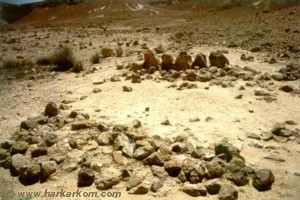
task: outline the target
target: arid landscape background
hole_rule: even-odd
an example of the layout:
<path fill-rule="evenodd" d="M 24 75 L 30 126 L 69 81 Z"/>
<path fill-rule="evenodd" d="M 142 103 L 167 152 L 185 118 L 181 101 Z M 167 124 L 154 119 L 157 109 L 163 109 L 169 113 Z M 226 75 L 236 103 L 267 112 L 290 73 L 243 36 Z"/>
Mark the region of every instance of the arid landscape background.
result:
<path fill-rule="evenodd" d="M 52 191 L 76 191 L 78 187 L 83 191 L 112 191 L 122 192 L 121 199 L 196 199 L 198 195 L 203 199 L 300 199 L 300 145 L 300 7 L 297 1 L 271 1 L 267 2 L 237 1 L 226 2 L 214 1 L 175 1 L 106 0 L 92 1 L 87 0 L 68 4 L 38 3 L 20 6 L 1 3 L 0 46 L 0 166 L 0 192 L 2 199 L 25 199 L 17 196 L 11 197 L 9 191 L 42 191 L 46 188 Z M 27 199 L 54 199 L 50 198 L 32 197 Z"/>

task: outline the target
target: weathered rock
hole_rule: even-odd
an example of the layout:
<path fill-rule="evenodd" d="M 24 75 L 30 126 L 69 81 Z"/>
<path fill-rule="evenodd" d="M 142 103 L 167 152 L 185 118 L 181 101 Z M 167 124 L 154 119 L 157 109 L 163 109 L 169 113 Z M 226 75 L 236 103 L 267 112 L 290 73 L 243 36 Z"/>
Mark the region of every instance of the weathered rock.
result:
<path fill-rule="evenodd" d="M 252 185 L 259 191 L 266 191 L 271 189 L 272 185 L 274 182 L 275 178 L 272 172 L 273 171 L 271 171 L 267 169 L 262 169 L 255 172 L 255 175 L 253 179 Z"/>
<path fill-rule="evenodd" d="M 274 74 L 273 73 L 272 78 L 276 81 L 281 81 L 285 78 L 284 77 L 282 74 L 278 73 Z"/>
<path fill-rule="evenodd" d="M 137 186 L 142 183 L 143 179 L 143 177 L 137 175 L 133 175 L 131 176 L 130 176 L 129 180 L 128 180 L 126 189 L 127 191 Z"/>
<path fill-rule="evenodd" d="M 183 164 L 183 160 L 177 157 L 173 157 L 171 160 L 164 163 L 164 167 L 166 171 L 167 171 L 170 176 L 174 177 L 178 176 L 178 175 L 182 169 Z"/>
<path fill-rule="evenodd" d="M 172 146 L 172 151 L 176 153 L 183 153 L 187 151 L 188 150 L 186 144 L 185 144 L 181 142 L 177 142 L 173 144 L 172 144 L 171 148 Z"/>
<path fill-rule="evenodd" d="M 62 169 L 67 172 L 71 172 L 76 170 L 78 168 L 80 160 L 79 158 L 67 158 L 67 159 L 63 161 L 62 165 Z"/>
<path fill-rule="evenodd" d="M 202 151 L 204 150 L 198 149 L 196 149 L 192 151 L 191 155 L 192 157 L 197 159 L 201 158 L 205 156 L 206 152 Z"/>
<path fill-rule="evenodd" d="M 140 147 L 135 150 L 133 155 L 135 159 L 136 158 L 138 160 L 142 160 L 144 159 L 154 152 L 154 148 L 150 145 L 145 145 L 147 146 Z"/>
<path fill-rule="evenodd" d="M 197 75 L 195 71 L 193 70 L 186 70 L 186 76 L 187 80 L 192 82 L 196 81 L 198 76 Z"/>
<path fill-rule="evenodd" d="M 150 191 L 151 191 L 155 193 L 161 188 L 163 187 L 164 183 L 162 180 L 158 179 L 154 181 L 153 181 L 150 187 Z"/>
<path fill-rule="evenodd" d="M 21 154 L 16 154 L 11 157 L 11 171 L 12 169 L 13 173 L 15 173 L 19 175 L 23 173 L 26 169 L 26 166 L 29 164 L 28 159 L 27 159 Z"/>
<path fill-rule="evenodd" d="M 293 87 L 289 85 L 284 85 L 279 88 L 279 89 L 284 92 L 290 93 L 290 92 L 294 91 L 294 87 Z"/>
<path fill-rule="evenodd" d="M 81 120 L 79 121 L 73 122 L 71 125 L 71 130 L 75 131 L 85 129 L 96 127 L 97 127 L 97 124 L 95 122 L 88 120 Z"/>
<path fill-rule="evenodd" d="M 226 172 L 227 168 L 227 164 L 222 160 L 218 158 L 214 158 L 213 160 L 208 163 L 207 162 L 208 177 L 211 178 L 218 178 L 222 177 L 222 175 Z"/>
<path fill-rule="evenodd" d="M 216 66 L 222 68 L 226 66 L 227 65 L 229 65 L 229 61 L 228 60 L 224 55 L 224 54 L 221 53 L 223 52 L 217 51 L 215 52 L 211 52 L 209 56 L 209 58 L 211 66 Z"/>
<path fill-rule="evenodd" d="M 181 52 L 177 57 L 174 65 L 174 69 L 177 71 L 184 71 L 190 68 L 189 59 L 190 61 L 188 54 L 185 52 Z"/>
<path fill-rule="evenodd" d="M 129 144 L 129 145 L 123 147 L 122 150 L 122 154 L 127 157 L 130 158 L 134 157 L 133 156 L 134 150 L 134 145 L 133 144 Z"/>
<path fill-rule="evenodd" d="M 112 143 L 113 139 L 113 135 L 109 132 L 102 132 L 102 134 L 101 132 L 97 138 L 97 141 L 99 145 L 108 145 Z"/>
<path fill-rule="evenodd" d="M 151 168 L 152 174 L 160 179 L 164 180 L 168 175 L 169 174 L 165 171 L 164 167 L 163 167 L 152 165 Z"/>
<path fill-rule="evenodd" d="M 182 186 L 181 190 L 185 193 L 189 195 L 194 197 L 201 196 L 205 196 L 207 195 L 207 191 L 205 187 L 201 184 L 192 184 L 186 183 Z"/>
<path fill-rule="evenodd" d="M 153 53 L 147 52 L 149 53 L 145 53 L 144 56 L 144 62 L 143 67 L 148 70 L 151 67 L 155 67 L 155 71 L 158 70 L 158 62 Z"/>
<path fill-rule="evenodd" d="M 172 56 L 167 54 L 163 54 L 162 57 L 161 69 L 164 70 L 168 71 L 172 69 L 173 67 L 173 60 Z"/>
<path fill-rule="evenodd" d="M 10 154 L 9 153 L 6 149 L 0 148 L 0 161 L 3 161 L 9 158 Z"/>
<path fill-rule="evenodd" d="M 56 134 L 52 133 L 49 133 L 45 135 L 42 139 L 44 144 L 49 147 L 55 144 L 58 140 L 58 136 Z"/>
<path fill-rule="evenodd" d="M 198 54 L 197 54 L 195 59 L 194 62 L 193 62 L 191 67 L 194 69 L 196 66 L 200 68 L 201 70 L 201 68 L 205 68 L 209 67 L 207 65 L 207 60 L 205 55 L 201 53 L 200 53 Z"/>
<path fill-rule="evenodd" d="M 97 189 L 101 190 L 105 190 L 110 189 L 115 185 L 119 183 L 121 180 L 122 174 L 119 170 L 112 168 L 108 168 L 107 170 L 102 172 L 101 175 L 95 183 Z"/>
<path fill-rule="evenodd" d="M 127 192 L 130 194 L 147 194 L 149 192 L 149 188 L 148 186 L 144 184 L 141 184 L 139 185 L 134 188 L 133 188 L 129 191 Z"/>
<path fill-rule="evenodd" d="M 272 129 L 271 128 L 271 133 L 273 133 L 275 135 L 279 136 L 283 136 L 283 131 L 286 130 L 286 127 L 284 123 L 276 123 Z"/>
<path fill-rule="evenodd" d="M 199 160 L 188 158 L 190 159 L 186 159 L 183 163 L 182 171 L 184 172 L 187 181 L 188 181 L 193 184 L 200 183 L 204 177 L 205 173 L 205 169 L 201 163 L 199 163 Z"/>
<path fill-rule="evenodd" d="M 57 168 L 57 165 L 55 161 L 44 161 L 46 162 L 41 162 L 42 178 L 45 179 L 46 179 L 51 175 L 56 172 Z"/>
<path fill-rule="evenodd" d="M 85 168 L 83 168 L 79 171 L 78 178 L 78 186 L 81 187 L 90 186 L 94 183 L 95 175 L 93 171 L 94 170 L 89 169 L 84 167 Z"/>
<path fill-rule="evenodd" d="M 106 47 L 101 49 L 101 53 L 104 58 L 112 57 L 114 54 L 114 53 L 113 49 Z"/>
<path fill-rule="evenodd" d="M 11 148 L 11 155 L 18 154 L 22 154 L 26 153 L 27 150 L 29 146 L 27 142 L 23 141 L 18 141 L 14 142 L 12 147 Z"/>
<path fill-rule="evenodd" d="M 171 125 L 170 121 L 167 119 L 166 119 L 162 121 L 161 124 L 167 126 Z"/>
<path fill-rule="evenodd" d="M 155 152 L 153 153 L 144 160 L 146 164 L 147 163 L 148 165 L 152 165 L 163 166 L 164 164 L 164 162 L 162 156 L 160 152 Z"/>
<path fill-rule="evenodd" d="M 248 170 L 244 161 L 244 160 L 234 157 L 229 163 L 227 168 L 228 170 L 227 172 L 223 177 L 231 181 L 238 186 L 243 186 L 247 184 L 248 184 L 249 181 L 248 176 L 249 170 Z"/>
<path fill-rule="evenodd" d="M 27 182 L 25 183 L 30 182 L 28 183 L 37 182 L 41 177 L 41 168 L 39 163 L 33 163 L 35 162 L 31 163 L 27 165 L 26 164 L 26 169 L 20 174 L 22 179 L 22 181 Z"/>
<path fill-rule="evenodd" d="M 22 122 L 21 123 L 20 128 L 27 130 L 33 129 L 37 127 L 38 127 L 38 123 L 35 121 L 31 119 L 27 119 L 29 120 L 26 120 Z"/>
<path fill-rule="evenodd" d="M 121 135 L 120 133 L 114 141 L 113 146 L 115 150 L 122 150 L 122 148 L 130 144 L 129 138 L 124 134 L 122 132 Z"/>
<path fill-rule="evenodd" d="M 205 185 L 207 190 L 210 195 L 214 195 L 218 194 L 222 186 L 222 183 L 220 179 L 215 179 L 207 181 L 207 183 Z"/>
<path fill-rule="evenodd" d="M 134 90 L 132 88 L 127 86 L 123 86 L 123 92 L 132 92 Z"/>
<path fill-rule="evenodd" d="M 56 103 L 52 102 L 50 102 L 46 105 L 45 110 L 45 116 L 52 117 L 54 117 L 58 115 L 60 111 L 59 108 Z"/>
<path fill-rule="evenodd" d="M 238 193 L 236 189 L 232 186 L 231 185 L 223 184 L 218 194 L 218 196 L 219 200 L 234 200 L 238 199 Z"/>
<path fill-rule="evenodd" d="M 31 152 L 32 157 L 39 157 L 40 156 L 47 155 L 47 149 L 44 147 L 38 147 Z"/>
<path fill-rule="evenodd" d="M 46 116 L 41 115 L 37 116 L 29 119 L 35 121 L 39 124 L 42 125 L 47 124 L 49 118 Z"/>
<path fill-rule="evenodd" d="M 154 50 L 155 50 L 157 54 L 160 54 L 164 52 L 164 49 L 162 45 L 157 46 Z"/>
<path fill-rule="evenodd" d="M 113 160 L 114 160 L 116 164 L 121 165 L 127 165 L 128 161 L 127 158 L 122 155 L 122 151 L 114 151 L 112 155 L 113 156 Z"/>
<path fill-rule="evenodd" d="M 1 142 L 1 148 L 6 149 L 8 150 L 12 147 L 13 143 L 11 140 L 5 140 Z"/>
<path fill-rule="evenodd" d="M 240 150 L 236 147 L 231 144 L 225 139 L 223 139 L 220 143 L 215 146 L 215 154 L 218 155 L 224 153 L 226 155 L 226 159 L 228 162 L 232 159 L 234 155 L 239 155 Z"/>

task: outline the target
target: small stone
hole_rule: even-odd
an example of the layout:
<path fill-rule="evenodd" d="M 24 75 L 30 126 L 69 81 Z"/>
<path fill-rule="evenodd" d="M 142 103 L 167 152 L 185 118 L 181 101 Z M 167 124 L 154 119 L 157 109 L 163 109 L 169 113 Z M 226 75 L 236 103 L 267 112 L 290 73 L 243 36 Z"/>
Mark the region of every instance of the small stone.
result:
<path fill-rule="evenodd" d="M 123 92 L 132 92 L 134 90 L 132 88 L 127 86 L 123 86 Z"/>
<path fill-rule="evenodd" d="M 167 171 L 170 176 L 174 177 L 178 176 L 178 175 L 182 169 L 183 163 L 184 162 L 180 159 L 175 157 L 176 158 L 171 159 L 171 160 L 164 163 L 164 167 L 166 171 Z"/>
<path fill-rule="evenodd" d="M 279 89 L 284 92 L 290 93 L 290 92 L 294 91 L 294 88 L 292 86 L 288 85 L 283 85 L 285 86 L 281 86 Z"/>
<path fill-rule="evenodd" d="M 212 179 L 214 180 L 209 180 L 205 185 L 207 190 L 210 195 L 214 195 L 218 194 L 222 186 L 222 181 L 221 183 L 220 179 Z"/>
<path fill-rule="evenodd" d="M 103 91 L 99 88 L 96 88 L 92 91 L 95 93 L 99 93 Z"/>
<path fill-rule="evenodd" d="M 44 179 L 48 178 L 49 176 L 56 172 L 57 165 L 55 161 L 46 161 L 41 163 L 42 177 Z"/>
<path fill-rule="evenodd" d="M 113 160 L 114 160 L 116 164 L 121 165 L 127 165 L 128 161 L 127 158 L 122 155 L 122 151 L 114 151 L 113 154 Z"/>
<path fill-rule="evenodd" d="M 153 165 L 162 166 L 164 165 L 164 161 L 163 161 L 161 153 L 157 152 L 155 152 L 153 153 L 145 159 L 145 163 L 147 163 L 149 165 Z"/>
<path fill-rule="evenodd" d="M 271 189 L 272 185 L 274 182 L 275 178 L 273 174 L 270 170 L 266 169 L 262 169 L 255 172 L 255 177 L 253 179 L 252 185 L 259 191 L 266 191 Z"/>
<path fill-rule="evenodd" d="M 49 133 L 42 138 L 44 144 L 48 146 L 49 147 L 53 145 L 57 142 L 58 142 L 58 136 L 56 134 L 52 133 Z"/>
<path fill-rule="evenodd" d="M 25 171 L 21 173 L 22 180 L 26 182 L 36 182 L 40 179 L 41 175 L 41 168 L 39 163 L 31 163 L 27 165 L 26 164 L 26 168 Z"/>
<path fill-rule="evenodd" d="M 164 120 L 160 123 L 165 126 L 170 126 L 171 124 L 169 120 L 167 119 Z"/>
<path fill-rule="evenodd" d="M 197 150 L 193 150 L 191 154 L 192 157 L 198 159 L 199 159 L 205 156 L 206 154 L 203 150 L 199 149 L 195 149 Z"/>
<path fill-rule="evenodd" d="M 128 193 L 131 194 L 147 194 L 149 192 L 149 188 L 148 186 L 144 184 L 141 184 L 137 186 L 136 187 L 131 189 Z"/>
<path fill-rule="evenodd" d="M 249 132 L 247 132 L 246 135 L 248 138 L 259 140 L 262 138 L 257 134 Z"/>
<path fill-rule="evenodd" d="M 162 188 L 164 184 L 163 181 L 158 179 L 159 180 L 155 180 L 150 187 L 150 191 L 154 192 L 155 193 L 161 188 Z"/>
<path fill-rule="evenodd" d="M 97 126 L 98 125 L 94 122 L 89 120 L 80 120 L 82 121 L 77 121 L 72 123 L 71 126 L 71 130 L 76 131 L 84 129 L 92 128 Z"/>
<path fill-rule="evenodd" d="M 22 174 L 25 170 L 28 163 L 28 159 L 27 159 L 21 154 L 16 154 L 11 157 L 12 162 L 11 160 L 11 168 L 13 172 L 18 174 L 18 175 Z"/>
<path fill-rule="evenodd" d="M 95 174 L 94 174 L 93 170 L 87 168 L 83 168 L 79 171 L 78 178 L 78 186 L 81 187 L 91 186 L 93 183 L 95 178 Z"/>
<path fill-rule="evenodd" d="M 98 144 L 101 145 L 108 145 L 112 143 L 113 139 L 113 135 L 109 132 L 103 132 L 101 133 L 100 133 L 96 140 L 97 140 Z"/>
<path fill-rule="evenodd" d="M 201 184 L 192 184 L 186 183 L 182 186 L 181 190 L 185 193 L 189 195 L 194 197 L 201 196 L 205 196 L 207 195 L 207 191 L 205 187 Z"/>
<path fill-rule="evenodd" d="M 218 194 L 218 196 L 219 200 L 234 200 L 238 199 L 238 192 L 234 187 L 230 185 L 224 184 L 221 188 Z"/>
<path fill-rule="evenodd" d="M 35 149 L 31 152 L 32 157 L 37 157 L 45 155 L 47 155 L 47 149 L 44 147 L 39 147 Z"/>
<path fill-rule="evenodd" d="M 127 183 L 127 187 L 126 189 L 127 191 L 137 186 L 142 183 L 143 179 L 143 177 L 135 175 L 134 175 L 130 176 L 130 177 Z"/>
<path fill-rule="evenodd" d="M 33 129 L 37 127 L 38 127 L 38 123 L 36 121 L 32 120 L 28 119 L 30 120 L 23 121 L 20 126 L 20 128 L 27 130 Z"/>
<path fill-rule="evenodd" d="M 152 174 L 160 179 L 164 180 L 165 179 L 168 177 L 168 173 L 165 171 L 164 167 L 163 167 L 152 165 L 151 168 Z"/>
<path fill-rule="evenodd" d="M 150 145 L 145 145 L 147 146 L 140 147 L 135 150 L 133 155 L 135 159 L 139 160 L 143 160 L 144 159 L 154 152 L 154 148 Z"/>
<path fill-rule="evenodd" d="M 12 147 L 11 148 L 11 155 L 18 154 L 25 154 L 29 146 L 27 142 L 23 141 L 16 141 L 18 142 L 14 142 Z"/>
<path fill-rule="evenodd" d="M 235 99 L 242 99 L 243 95 L 242 94 L 238 94 L 240 95 L 235 96 Z"/>

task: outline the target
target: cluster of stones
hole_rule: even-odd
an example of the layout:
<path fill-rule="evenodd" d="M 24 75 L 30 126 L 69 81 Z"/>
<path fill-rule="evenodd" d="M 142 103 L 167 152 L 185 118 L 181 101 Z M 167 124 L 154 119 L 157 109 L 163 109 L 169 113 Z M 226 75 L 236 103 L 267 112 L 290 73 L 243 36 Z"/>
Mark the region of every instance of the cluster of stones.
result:
<path fill-rule="evenodd" d="M 144 54 L 144 60 L 143 64 L 133 63 L 125 67 L 129 69 L 130 73 L 122 73 L 126 80 L 130 80 L 134 83 L 139 83 L 143 80 L 149 80 L 153 79 L 160 80 L 164 80 L 172 82 L 181 78 L 182 80 L 192 82 L 198 81 L 201 82 L 210 82 L 209 86 L 218 85 L 225 87 L 232 87 L 234 86 L 233 82 L 240 79 L 246 81 L 269 81 L 276 80 L 274 81 L 291 80 L 286 77 L 292 77 L 290 76 L 296 77 L 295 70 L 290 70 L 290 68 L 284 71 L 288 71 L 286 75 L 282 75 L 281 73 L 270 74 L 266 72 L 264 73 L 258 71 L 250 67 L 242 67 L 235 65 L 230 65 L 228 60 L 225 55 L 226 52 L 222 51 L 214 51 L 216 52 L 211 52 L 208 58 L 202 53 L 197 54 L 193 61 L 192 58 L 187 52 L 180 52 L 175 61 L 171 55 L 162 53 L 160 62 L 152 52 L 148 52 Z M 155 75 L 158 70 L 160 76 Z M 192 85 L 191 88 L 195 88 Z"/>
<path fill-rule="evenodd" d="M 286 81 L 290 81 L 299 80 L 300 78 L 300 64 L 298 63 L 290 63 L 285 67 L 281 69 L 280 69 L 278 74 L 274 74 L 273 77 L 276 80 L 281 81 L 285 80 Z"/>
<path fill-rule="evenodd" d="M 238 199 L 238 193 L 234 185 L 239 187 L 247 185 L 252 179 L 252 185 L 259 191 L 270 190 L 274 180 L 274 175 L 269 169 L 254 170 L 239 153 L 239 149 L 231 144 L 225 139 L 216 145 L 214 149 L 205 149 L 196 147 L 188 140 L 188 136 L 180 135 L 173 139 L 163 139 L 159 137 L 149 137 L 142 129 L 141 121 L 135 120 L 129 125 L 110 125 L 90 120 L 88 115 L 75 111 L 73 111 L 64 117 L 56 103 L 51 102 L 46 105 L 44 115 L 26 120 L 21 123 L 20 128 L 11 139 L 1 143 L 0 154 L 0 166 L 10 169 L 12 176 L 18 176 L 21 183 L 26 184 L 32 184 L 45 181 L 52 177 L 61 177 L 60 174 L 78 172 L 78 187 L 84 187 L 93 185 L 100 190 L 107 190 L 122 182 L 126 184 L 127 191 L 131 194 L 144 194 L 149 193 L 158 194 L 163 191 L 164 185 L 173 180 L 182 192 L 192 196 L 219 195 L 219 200 Z M 61 135 L 62 130 L 67 131 L 71 132 L 67 135 Z M 92 159 L 96 157 L 100 158 L 98 160 Z M 75 156 L 71 157 L 72 151 Z"/>

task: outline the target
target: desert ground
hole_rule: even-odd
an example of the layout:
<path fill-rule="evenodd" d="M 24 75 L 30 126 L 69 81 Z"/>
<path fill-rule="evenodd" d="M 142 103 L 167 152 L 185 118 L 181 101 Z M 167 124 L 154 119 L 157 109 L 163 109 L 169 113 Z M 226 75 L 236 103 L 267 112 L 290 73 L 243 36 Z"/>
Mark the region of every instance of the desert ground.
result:
<path fill-rule="evenodd" d="M 166 5 L 126 4 L 111 5 L 99 4 L 62 5 L 57 7 L 36 9 L 29 15 L 8 26 L 12 29 L 0 33 L 0 61 L 2 65 L 0 76 L 0 108 L 1 174 L 0 189 L 3 199 L 25 199 L 17 196 L 17 192 L 50 190 L 83 191 L 99 191 L 122 192 L 120 199 L 197 199 L 233 199 L 300 199 L 300 51 L 300 6 L 286 6 L 282 8 L 264 8 L 248 6 L 226 8 L 188 3 Z M 183 60 L 191 66 L 198 54 L 205 54 L 208 66 L 189 69 L 168 71 L 160 69 L 163 54 L 171 55 L 175 63 L 181 52 L 189 54 Z M 42 58 L 50 57 L 65 47 L 72 50 L 74 60 L 80 63 L 79 70 L 57 70 L 54 63 L 41 63 Z M 196 170 L 201 180 L 194 184 L 192 179 L 195 175 L 174 174 L 166 168 L 167 163 L 171 165 L 177 159 L 197 161 L 196 167 L 205 166 L 203 174 Z M 236 159 L 244 158 L 242 166 L 237 165 L 238 172 L 229 171 L 234 164 L 227 160 L 231 150 L 217 155 L 216 148 L 224 138 L 240 152 Z M 259 191 L 252 183 L 260 169 L 270 169 L 275 178 L 270 190 Z M 212 179 L 223 185 L 229 185 L 238 193 L 238 197 L 215 195 L 205 189 Z M 230 62 L 222 66 L 211 66 L 210 53 L 217 51 Z M 209 167 L 220 166 L 213 162 L 217 159 L 226 165 L 224 175 L 211 178 Z M 249 176 L 244 174 L 234 180 L 225 177 L 227 173 L 239 173 L 244 170 L 250 170 Z M 118 180 L 110 186 L 103 188 L 103 179 L 109 185 L 112 180 L 107 177 L 111 173 Z M 73 199 L 68 197 L 32 197 L 27 199 Z M 14 62 L 24 61 L 19 68 L 8 65 L 8 61 Z M 155 174 L 153 168 L 156 164 L 166 171 Z M 89 179 L 79 180 L 81 171 L 89 175 Z M 44 165 L 53 168 L 45 178 Z M 133 145 L 131 153 L 125 152 L 126 145 Z M 159 159 L 146 159 L 154 154 L 160 154 Z M 49 134 L 54 135 L 53 144 L 49 144 Z M 50 105 L 55 114 L 47 114 Z M 39 166 L 37 172 L 29 168 L 33 166 Z M 78 187 L 80 181 L 88 186 Z M 144 155 L 137 155 L 140 149 Z M 134 185 L 128 189 L 130 181 Z M 286 70 L 290 65 L 293 71 Z M 11 196 L 9 191 L 13 191 L 15 195 Z M 226 195 L 231 191 L 223 191 Z M 157 68 L 150 67 L 157 64 Z"/>

